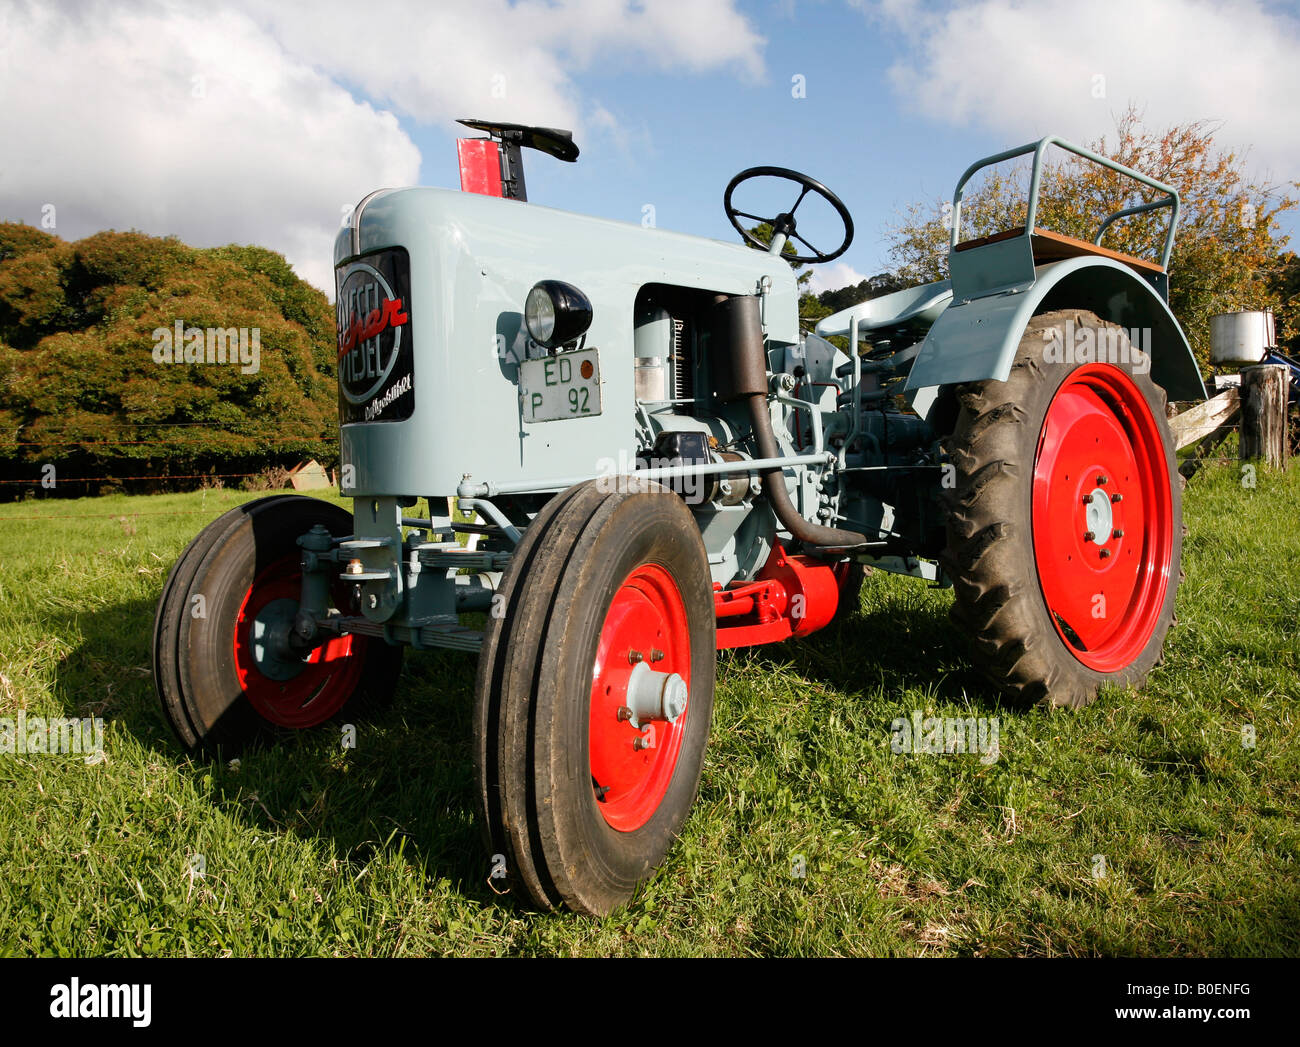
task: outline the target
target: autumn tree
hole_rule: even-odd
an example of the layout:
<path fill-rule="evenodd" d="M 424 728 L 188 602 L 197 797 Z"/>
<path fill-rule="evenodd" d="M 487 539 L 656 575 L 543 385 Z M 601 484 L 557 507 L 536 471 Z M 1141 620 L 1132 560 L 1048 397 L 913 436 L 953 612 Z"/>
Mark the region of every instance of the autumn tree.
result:
<path fill-rule="evenodd" d="M 1279 346 L 1292 357 L 1300 356 L 1300 257 L 1289 251 L 1280 261 L 1279 270 L 1273 281 L 1273 289 L 1279 298 L 1279 314 L 1276 333 Z"/>
<path fill-rule="evenodd" d="M 283 257 L 264 248 L 243 245 L 197 250 L 174 239 L 107 231 L 72 243 L 24 225 L 0 222 L 0 471 L 6 481 L 33 478 L 43 463 L 56 464 L 59 476 L 191 476 L 200 472 L 257 472 L 267 465 L 333 455 L 336 412 L 334 315 L 326 296 L 297 277 Z M 157 330 L 173 330 L 179 321 L 184 329 L 244 329 L 259 332 L 257 365 L 160 363 L 155 356 Z M 22 485 L 0 485 L 0 497 Z"/>
<path fill-rule="evenodd" d="M 1200 120 L 1156 132 L 1144 128 L 1139 113 L 1131 107 L 1116 120 L 1116 133 L 1085 144 L 1088 149 L 1176 188 L 1181 204 L 1174 250 L 1169 264 L 1170 304 L 1203 368 L 1208 365 L 1209 318 L 1216 313 L 1273 307 L 1286 330 L 1297 329 L 1297 304 L 1283 293 L 1286 237 L 1280 233 L 1278 216 L 1296 207 L 1300 182 L 1277 188 L 1251 178 L 1244 170 L 1244 157 L 1215 145 L 1215 126 Z M 1036 226 L 1092 242 L 1102 221 L 1115 211 L 1162 195 L 1125 176 L 1062 150 L 1049 148 L 1041 183 Z M 951 208 L 949 198 L 907 206 L 888 233 L 894 267 L 912 285 L 946 278 Z M 1029 167 L 1027 158 L 994 167 L 966 188 L 961 211 L 961 238 L 966 241 L 1025 224 Z M 1170 211 L 1164 209 L 1113 223 L 1102 245 L 1138 257 L 1159 260 Z"/>

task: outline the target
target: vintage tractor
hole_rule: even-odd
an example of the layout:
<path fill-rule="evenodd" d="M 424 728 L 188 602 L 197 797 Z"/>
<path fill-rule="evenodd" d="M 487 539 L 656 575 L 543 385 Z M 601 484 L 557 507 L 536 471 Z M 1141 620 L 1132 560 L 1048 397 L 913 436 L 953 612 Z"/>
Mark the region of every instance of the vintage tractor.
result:
<path fill-rule="evenodd" d="M 217 518 L 185 551 L 168 577 L 155 622 L 155 679 L 164 712 L 186 747 L 228 751 L 262 731 L 315 726 L 393 692 L 404 646 L 477 654 L 474 725 L 479 813 L 489 856 L 536 905 L 605 914 L 629 899 L 679 834 L 697 789 L 712 715 L 717 650 L 803 637 L 825 626 L 858 589 L 863 563 L 954 587 L 953 615 L 990 680 L 1017 701 L 1083 706 L 1103 684 L 1139 685 L 1158 659 L 1173 616 L 1182 542 L 1181 499 L 1164 402 L 1205 397 L 1200 372 L 1167 303 L 1167 268 L 1179 205 L 1174 189 L 1054 137 L 984 159 L 964 173 L 953 197 L 949 280 L 878 297 L 832 315 L 801 337 L 793 262 L 825 262 L 848 249 L 853 227 L 846 206 L 819 181 L 787 168 L 743 170 L 725 190 L 725 212 L 750 247 L 548 209 L 526 202 L 519 150 L 531 146 L 566 161 L 578 156 L 568 132 L 474 122 L 489 138 L 461 142 L 462 190 L 382 189 L 359 202 L 336 242 L 341 485 L 354 513 L 306 496 L 263 497 Z M 1112 213 L 1089 243 L 1036 227 L 1043 154 L 1055 145 L 1154 189 L 1155 199 Z M 1025 226 L 962 243 L 962 189 L 981 167 L 1023 156 L 1033 157 Z M 1098 246 L 1112 223 L 1159 208 L 1170 212 L 1161 258 L 1147 261 Z M 843 242 L 822 253 L 799 231 L 797 212 L 807 197 L 821 197 L 843 219 Z M 790 181 L 790 210 L 766 215 L 738 211 L 732 196 L 753 179 Z"/>

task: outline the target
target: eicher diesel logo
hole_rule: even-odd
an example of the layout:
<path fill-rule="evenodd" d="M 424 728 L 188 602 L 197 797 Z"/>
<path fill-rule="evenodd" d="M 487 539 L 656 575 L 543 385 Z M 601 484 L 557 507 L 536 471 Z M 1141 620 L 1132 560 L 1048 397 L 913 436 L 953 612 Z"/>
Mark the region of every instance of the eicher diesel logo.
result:
<path fill-rule="evenodd" d="M 340 424 L 400 420 L 410 417 L 414 406 L 412 337 L 411 328 L 409 262 L 406 250 L 395 247 L 337 269 L 337 319 Z"/>

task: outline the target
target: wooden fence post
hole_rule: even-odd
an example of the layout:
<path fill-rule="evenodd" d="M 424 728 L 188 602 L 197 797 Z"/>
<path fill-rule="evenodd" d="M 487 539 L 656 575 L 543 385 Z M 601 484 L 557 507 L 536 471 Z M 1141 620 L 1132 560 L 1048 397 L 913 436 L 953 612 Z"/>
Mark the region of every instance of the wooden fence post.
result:
<path fill-rule="evenodd" d="M 1241 460 L 1262 459 L 1271 466 L 1285 468 L 1288 451 L 1287 428 L 1288 370 L 1285 366 L 1273 364 L 1248 367 L 1241 369 L 1241 398 L 1242 422 L 1238 455 Z"/>
<path fill-rule="evenodd" d="M 1198 445 L 1192 454 L 1184 458 L 1179 466 L 1179 472 L 1186 479 L 1190 479 L 1232 431 L 1238 428 L 1233 422 L 1240 412 L 1240 396 L 1238 387 L 1229 387 L 1221 393 L 1171 417 L 1169 422 L 1177 451 L 1192 444 Z"/>

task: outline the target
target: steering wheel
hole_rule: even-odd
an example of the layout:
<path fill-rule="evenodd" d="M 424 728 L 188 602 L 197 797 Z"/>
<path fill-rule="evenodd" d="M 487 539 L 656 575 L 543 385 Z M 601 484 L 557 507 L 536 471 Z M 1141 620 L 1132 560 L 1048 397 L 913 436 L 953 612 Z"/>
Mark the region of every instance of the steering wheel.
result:
<path fill-rule="evenodd" d="M 743 218 L 770 225 L 773 229 L 773 239 L 783 235 L 781 251 L 786 240 L 796 240 L 810 251 L 810 255 L 780 255 L 788 262 L 810 263 L 827 262 L 842 255 L 851 245 L 854 233 L 853 222 L 847 209 L 841 200 L 821 183 L 805 174 L 785 168 L 762 166 L 745 170 L 736 175 L 727 186 L 724 195 L 724 210 L 731 223 L 749 244 L 771 252 L 772 246 L 763 242 L 742 226 L 738 219 Z M 740 184 L 753 178 L 766 176 L 777 177 L 794 182 L 804 188 L 790 210 L 773 217 L 762 217 L 736 210 L 731 202 L 733 192 Z M 832 252 L 823 253 L 798 234 L 794 213 L 810 191 L 821 196 L 837 211 L 845 227 L 845 235 L 841 244 Z"/>

